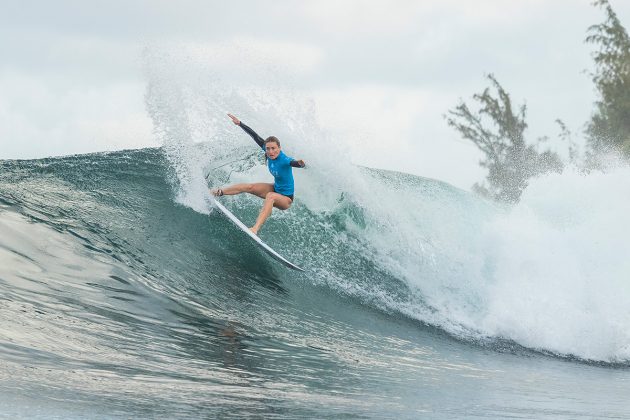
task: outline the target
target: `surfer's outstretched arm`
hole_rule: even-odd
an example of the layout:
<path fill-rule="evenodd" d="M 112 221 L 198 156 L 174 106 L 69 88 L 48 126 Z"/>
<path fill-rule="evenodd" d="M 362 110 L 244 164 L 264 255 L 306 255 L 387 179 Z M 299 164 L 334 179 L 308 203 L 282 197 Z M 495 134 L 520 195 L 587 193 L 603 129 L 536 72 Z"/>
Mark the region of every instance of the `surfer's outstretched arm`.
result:
<path fill-rule="evenodd" d="M 301 160 L 291 160 L 290 165 L 291 167 L 300 168 L 305 168 L 305 166 L 306 166 L 304 161 L 300 159 Z"/>
<path fill-rule="evenodd" d="M 262 148 L 264 147 L 264 139 L 258 135 L 255 131 L 243 123 L 236 117 L 233 115 L 228 113 L 228 116 L 233 120 L 234 124 L 240 126 L 247 134 L 251 136 L 256 143 Z"/>

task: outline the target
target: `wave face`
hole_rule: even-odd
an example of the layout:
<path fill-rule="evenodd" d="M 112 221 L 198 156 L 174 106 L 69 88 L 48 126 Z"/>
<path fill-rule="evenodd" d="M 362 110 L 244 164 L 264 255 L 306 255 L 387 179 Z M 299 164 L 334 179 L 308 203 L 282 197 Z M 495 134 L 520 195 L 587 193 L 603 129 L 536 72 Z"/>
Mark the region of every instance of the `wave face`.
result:
<path fill-rule="evenodd" d="M 287 212 L 275 212 L 260 234 L 274 249 L 307 269 L 306 275 L 288 271 L 266 257 L 200 197 L 195 183 L 182 183 L 166 148 L 28 161 L 3 161 L 0 173 L 0 282 L 3 328 L 0 344 L 2 362 L 18 384 L 28 383 L 33 393 L 54 390 L 55 398 L 68 399 L 68 384 L 73 383 L 72 399 L 87 404 L 96 393 L 108 410 L 134 402 L 135 412 L 153 415 L 161 400 L 172 414 L 200 415 L 212 400 L 212 409 L 272 414 L 268 402 L 280 400 L 309 417 L 362 412 L 350 394 L 357 389 L 367 392 L 347 374 L 347 364 L 364 363 L 362 374 L 375 387 L 369 397 L 378 402 L 382 375 L 400 378 L 419 357 L 419 342 L 406 336 L 402 347 L 383 337 L 383 317 L 421 331 L 427 326 L 438 327 L 430 347 L 441 341 L 439 330 L 462 341 L 503 351 L 533 351 L 586 360 L 626 365 L 630 359 L 627 245 L 629 198 L 630 171 L 623 167 L 605 174 L 562 173 L 534 181 L 525 192 L 521 203 L 509 209 L 497 206 L 441 182 L 401 173 L 354 167 L 344 168 L 345 179 L 333 187 L 322 183 L 317 166 L 298 174 L 296 204 Z M 268 176 L 262 163 L 236 149 L 200 167 L 214 184 Z M 260 200 L 245 195 L 224 198 L 224 203 L 246 223 L 253 223 L 260 207 Z M 211 146 L 201 144 L 191 156 L 207 156 Z M 395 410 L 390 399 L 381 403 L 382 414 Z M 380 410 L 370 405 L 371 414 L 377 416 Z M 394 349 L 399 353 L 380 363 Z"/>

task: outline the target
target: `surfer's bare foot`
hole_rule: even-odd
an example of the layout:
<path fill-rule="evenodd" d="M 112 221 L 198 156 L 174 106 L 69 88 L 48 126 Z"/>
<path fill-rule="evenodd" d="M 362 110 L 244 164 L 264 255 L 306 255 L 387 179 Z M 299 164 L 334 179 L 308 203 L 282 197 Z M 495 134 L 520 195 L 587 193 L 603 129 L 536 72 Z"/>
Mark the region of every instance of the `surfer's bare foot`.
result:
<path fill-rule="evenodd" d="M 216 197 L 219 197 L 224 195 L 223 190 L 219 188 L 211 190 L 211 194 Z"/>
<path fill-rule="evenodd" d="M 255 235 L 257 235 L 258 229 L 259 228 L 252 227 L 248 229 Z"/>

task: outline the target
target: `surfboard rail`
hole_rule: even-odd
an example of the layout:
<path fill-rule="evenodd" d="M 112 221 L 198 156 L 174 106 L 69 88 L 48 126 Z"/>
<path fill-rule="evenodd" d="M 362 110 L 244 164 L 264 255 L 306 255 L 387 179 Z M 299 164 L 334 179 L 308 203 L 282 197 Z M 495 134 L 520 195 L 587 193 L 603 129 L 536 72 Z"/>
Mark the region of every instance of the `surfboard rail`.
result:
<path fill-rule="evenodd" d="M 287 267 L 299 271 L 304 272 L 305 270 L 289 261 L 269 246 L 256 235 L 250 231 L 248 227 L 243 223 L 221 203 L 213 197 L 211 197 L 212 202 L 220 212 L 224 215 L 235 225 L 242 231 L 248 235 L 251 239 L 270 256 Z"/>

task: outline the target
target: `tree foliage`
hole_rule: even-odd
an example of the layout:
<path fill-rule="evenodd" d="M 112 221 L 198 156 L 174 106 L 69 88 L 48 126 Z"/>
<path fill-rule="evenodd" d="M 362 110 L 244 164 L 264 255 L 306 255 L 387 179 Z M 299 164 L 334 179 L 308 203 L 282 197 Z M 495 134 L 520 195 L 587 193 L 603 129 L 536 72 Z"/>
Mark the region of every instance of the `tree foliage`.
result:
<path fill-rule="evenodd" d="M 512 105 L 510 97 L 493 75 L 487 75 L 491 85 L 480 94 L 475 94 L 472 99 L 479 104 L 479 109 L 474 111 L 463 101 L 447 114 L 446 118 L 449 125 L 457 130 L 466 139 L 471 140 L 484 155 L 479 164 L 489 170 L 485 183 L 473 185 L 474 190 L 486 196 L 503 201 L 516 202 L 519 198 L 529 179 L 542 173 L 554 170 L 558 171 L 562 169 L 562 164 L 556 153 L 547 150 L 539 154 L 536 146 L 544 139 L 539 139 L 534 146 L 526 144 L 524 134 L 527 127 L 526 120 L 526 106 L 522 105 L 515 110 Z"/>
<path fill-rule="evenodd" d="M 595 110 L 587 127 L 586 132 L 591 150 L 594 154 L 612 149 L 621 151 L 625 156 L 630 157 L 630 38 L 607 0 L 597 0 L 593 4 L 604 9 L 607 19 L 602 23 L 589 27 L 586 42 L 599 47 L 593 54 L 595 69 L 592 78 L 599 95 Z"/>

